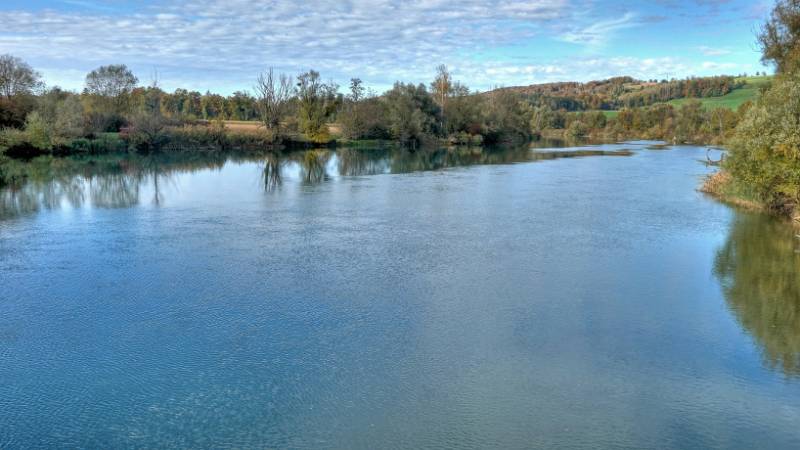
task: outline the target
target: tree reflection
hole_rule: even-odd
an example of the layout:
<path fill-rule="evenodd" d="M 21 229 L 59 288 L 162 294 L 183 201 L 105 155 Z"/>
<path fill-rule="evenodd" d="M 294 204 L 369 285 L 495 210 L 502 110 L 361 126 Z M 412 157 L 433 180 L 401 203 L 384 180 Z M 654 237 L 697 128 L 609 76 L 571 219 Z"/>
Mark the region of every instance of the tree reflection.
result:
<path fill-rule="evenodd" d="M 726 243 L 718 252 L 715 263 L 715 273 L 722 283 L 726 300 L 738 321 L 762 348 L 766 362 L 772 367 L 781 369 L 788 376 L 800 376 L 800 255 L 798 247 L 800 243 L 790 225 L 766 216 L 751 214 L 741 214 L 734 223 Z"/>
<path fill-rule="evenodd" d="M 327 169 L 327 165 L 331 157 L 331 151 L 327 150 L 309 150 L 304 152 L 298 159 L 301 169 L 301 177 L 306 184 L 317 184 L 328 179 Z"/>
<path fill-rule="evenodd" d="M 164 201 L 163 184 L 174 185 L 174 174 L 222 167 L 227 158 L 179 155 L 160 155 L 143 157 L 125 155 L 83 161 L 66 159 L 36 166 L 24 183 L 0 190 L 0 219 L 36 212 L 42 209 L 56 209 L 66 204 L 77 209 L 87 203 L 99 208 L 117 208 L 130 207 L 139 204 L 142 189 L 149 184 L 152 188 L 152 204 L 159 205 Z"/>
<path fill-rule="evenodd" d="M 57 207 L 63 204 L 80 207 L 87 203 L 99 208 L 118 208 L 139 205 L 152 190 L 151 203 L 159 207 L 165 200 L 165 192 L 171 192 L 176 187 L 174 174 L 221 168 L 229 161 L 264 161 L 263 177 L 264 189 L 269 192 L 278 189 L 288 177 L 299 176 L 300 181 L 306 184 L 316 184 L 330 180 L 329 169 L 335 168 L 339 176 L 363 176 L 387 173 L 404 173 L 445 169 L 452 167 L 486 164 L 501 164 L 571 157 L 631 154 L 624 151 L 582 150 L 560 151 L 538 151 L 527 145 L 490 148 L 478 147 L 423 148 L 412 150 L 397 148 L 349 149 L 317 149 L 286 153 L 245 154 L 192 152 L 167 153 L 145 156 L 124 154 L 100 156 L 91 160 L 53 159 L 32 165 L 27 179 L 23 184 L 0 190 L 0 219 Z M 172 189 L 165 190 L 165 181 Z"/>
<path fill-rule="evenodd" d="M 274 153 L 268 153 L 265 158 L 265 164 L 263 172 L 263 178 L 265 190 L 269 192 L 273 191 L 282 185 L 282 175 L 281 171 L 282 167 L 282 162 L 280 157 Z"/>
<path fill-rule="evenodd" d="M 337 167 L 339 175 L 344 176 L 358 176 L 382 174 L 387 172 L 391 153 L 389 151 L 380 149 L 342 149 L 337 151 Z"/>

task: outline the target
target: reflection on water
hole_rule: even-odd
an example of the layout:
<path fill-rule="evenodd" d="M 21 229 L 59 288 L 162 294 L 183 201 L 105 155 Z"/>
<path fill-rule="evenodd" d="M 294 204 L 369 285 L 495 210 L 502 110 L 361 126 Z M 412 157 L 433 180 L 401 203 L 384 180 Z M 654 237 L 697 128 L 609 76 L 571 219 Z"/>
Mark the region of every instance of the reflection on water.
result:
<path fill-rule="evenodd" d="M 169 194 L 180 190 L 179 174 L 212 169 L 220 169 L 230 162 L 255 164 L 263 169 L 263 188 L 268 192 L 278 190 L 287 179 L 303 184 L 319 184 L 335 178 L 436 170 L 462 166 L 511 163 L 591 156 L 629 156 L 631 143 L 620 145 L 543 150 L 527 147 L 434 149 L 430 150 L 344 149 L 337 150 L 319 149 L 287 153 L 269 153 L 256 157 L 238 157 L 168 155 L 145 157 L 122 156 L 100 163 L 86 162 L 49 169 L 33 177 L 24 185 L 0 190 L 0 218 L 8 218 L 45 209 L 92 207 L 97 208 L 128 208 L 144 203 L 160 206 Z M 768 365 L 781 369 L 787 375 L 800 376 L 800 244 L 790 226 L 761 215 L 742 214 L 734 221 L 726 243 L 720 250 L 715 263 L 715 273 L 722 283 L 726 298 L 735 316 L 762 348 Z"/>
<path fill-rule="evenodd" d="M 480 448 L 800 448 L 800 395 L 797 243 L 790 228 L 764 217 L 739 213 L 696 192 L 698 181 L 712 170 L 702 163 L 707 149 L 688 145 L 653 151 L 648 144 L 635 142 L 581 148 L 543 149 L 328 150 L 225 158 L 175 155 L 144 159 L 132 156 L 49 162 L 24 185 L 0 192 L 4 214 L 17 217 L 0 221 L 0 276 L 6 288 L 0 296 L 0 448 Z M 597 155 L 536 165 L 510 163 Z M 474 164 L 487 166 L 441 171 L 437 169 Z"/>
<path fill-rule="evenodd" d="M 318 149 L 285 153 L 269 153 L 241 158 L 216 155 L 167 155 L 140 157 L 124 155 L 97 165 L 91 161 L 74 161 L 64 167 L 48 167 L 44 173 L 34 176 L 23 185 L 0 190 L 0 218 L 7 218 L 44 209 L 54 209 L 65 206 L 76 208 L 87 206 L 98 208 L 120 208 L 136 206 L 143 201 L 142 192 L 147 187 L 147 196 L 154 205 L 161 205 L 166 199 L 165 184 L 174 189 L 180 188 L 175 175 L 210 169 L 220 169 L 229 161 L 263 164 L 263 188 L 269 192 L 274 191 L 289 179 L 312 185 L 328 181 L 335 177 L 346 177 L 437 170 L 453 167 L 488 164 L 504 164 L 574 157 L 599 156 L 628 156 L 633 154 L 623 146 L 613 146 L 609 149 L 586 147 L 555 150 L 551 148 L 540 150 L 527 146 L 496 148 L 449 148 L 409 151 L 404 149 L 342 149 L 338 150 Z M 553 141 L 537 145 L 552 145 Z"/>
<path fill-rule="evenodd" d="M 790 225 L 763 215 L 743 213 L 737 216 L 726 242 L 719 251 L 715 263 L 715 272 L 722 283 L 726 299 L 737 320 L 761 347 L 766 361 L 770 366 L 781 369 L 787 376 L 800 376 L 800 241 Z"/>
<path fill-rule="evenodd" d="M 299 158 L 293 158 L 299 163 L 301 170 L 301 177 L 304 182 L 308 184 L 316 184 L 329 179 L 326 167 L 331 158 L 332 151 L 326 150 L 309 150 L 298 154 L 294 154 L 291 156 L 299 155 Z"/>
<path fill-rule="evenodd" d="M 278 188 L 282 183 L 282 178 L 281 174 L 283 162 L 275 153 L 270 153 L 265 156 L 265 160 L 263 174 L 264 186 L 267 191 L 272 191 Z"/>

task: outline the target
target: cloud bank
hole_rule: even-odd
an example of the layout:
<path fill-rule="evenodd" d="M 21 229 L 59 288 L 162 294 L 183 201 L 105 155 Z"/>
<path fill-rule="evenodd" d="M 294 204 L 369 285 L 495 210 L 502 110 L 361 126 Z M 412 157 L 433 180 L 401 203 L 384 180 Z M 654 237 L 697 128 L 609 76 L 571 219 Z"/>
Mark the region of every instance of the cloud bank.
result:
<path fill-rule="evenodd" d="M 600 55 L 619 33 L 646 25 L 650 16 L 622 8 L 602 8 L 593 0 L 463 0 L 459 2 L 440 0 L 324 0 L 301 2 L 290 0 L 195 0 L 143 6 L 139 3 L 62 0 L 43 10 L 0 9 L 0 53 L 12 53 L 30 60 L 55 82 L 71 88 L 80 87 L 83 73 L 101 64 L 125 63 L 135 68 L 142 79 L 157 69 L 165 86 L 224 91 L 249 88 L 256 73 L 270 66 L 293 73 L 312 67 L 344 84 L 350 76 L 358 76 L 381 90 L 396 80 L 427 81 L 437 64 L 446 62 L 465 83 L 483 90 L 491 86 L 571 79 L 581 80 L 626 74 L 636 76 L 683 76 L 691 67 L 677 58 Z M 572 55 L 559 54 L 559 45 Z M 701 61 L 695 67 L 704 71 Z"/>

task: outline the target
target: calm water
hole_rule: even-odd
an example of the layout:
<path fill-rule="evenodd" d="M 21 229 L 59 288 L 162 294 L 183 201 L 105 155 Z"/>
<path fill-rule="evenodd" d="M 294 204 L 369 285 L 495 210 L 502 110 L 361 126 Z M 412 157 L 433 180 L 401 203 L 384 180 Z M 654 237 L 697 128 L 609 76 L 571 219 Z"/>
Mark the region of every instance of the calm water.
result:
<path fill-rule="evenodd" d="M 707 169 L 703 147 L 654 148 L 643 142 L 576 149 L 415 152 L 365 151 L 317 151 L 247 160 L 127 160 L 56 171 L 0 197 L 0 448 L 598 448 L 799 448 L 800 435 L 800 242 L 788 226 L 767 217 L 735 211 L 694 191 Z"/>

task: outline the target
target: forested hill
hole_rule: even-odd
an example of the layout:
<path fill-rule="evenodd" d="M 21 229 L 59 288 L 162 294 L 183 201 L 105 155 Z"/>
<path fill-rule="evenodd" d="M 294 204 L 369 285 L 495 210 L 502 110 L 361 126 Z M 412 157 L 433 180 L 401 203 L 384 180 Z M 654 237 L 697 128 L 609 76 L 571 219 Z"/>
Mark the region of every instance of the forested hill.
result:
<path fill-rule="evenodd" d="M 721 97 L 745 86 L 744 78 L 737 78 L 730 75 L 682 79 L 641 81 L 630 77 L 616 77 L 605 80 L 582 83 L 578 82 L 561 82 L 502 88 L 489 92 L 509 91 L 526 96 L 535 104 L 548 106 L 554 110 L 580 111 L 595 110 L 615 110 L 626 108 L 646 106 L 678 99 Z"/>

